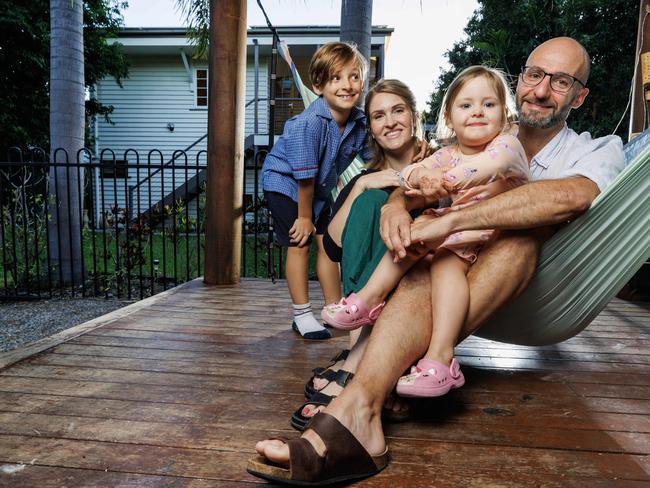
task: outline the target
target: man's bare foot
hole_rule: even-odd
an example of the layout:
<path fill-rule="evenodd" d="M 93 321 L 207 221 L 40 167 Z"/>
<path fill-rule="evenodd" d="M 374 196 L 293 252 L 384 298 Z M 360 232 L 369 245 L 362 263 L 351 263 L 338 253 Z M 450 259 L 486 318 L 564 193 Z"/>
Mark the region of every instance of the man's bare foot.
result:
<path fill-rule="evenodd" d="M 384 402 L 383 409 L 383 413 L 388 415 L 388 420 L 395 419 L 403 420 L 399 417 L 404 417 L 404 421 L 406 419 L 409 413 L 410 409 L 409 403 L 399 397 L 393 393 L 391 393 Z M 313 417 L 317 413 L 325 410 L 326 406 L 320 405 L 306 404 L 301 411 L 302 416 L 309 418 Z M 337 397 L 344 388 L 334 382 L 330 382 L 321 392 L 327 395 Z"/>
<path fill-rule="evenodd" d="M 363 401 L 360 390 L 356 389 L 349 394 L 334 399 L 324 411 L 333 416 L 342 423 L 371 455 L 379 455 L 385 451 L 385 441 L 381 424 L 381 417 L 380 412 L 376 412 L 371 408 L 369 403 Z M 255 448 L 257 453 L 271 461 L 287 466 L 289 462 L 289 448 L 283 441 L 273 439 L 261 441 L 256 444 Z M 326 452 L 326 448 L 319 436 L 308 428 L 302 436 L 312 444 L 319 455 L 324 456 Z"/>

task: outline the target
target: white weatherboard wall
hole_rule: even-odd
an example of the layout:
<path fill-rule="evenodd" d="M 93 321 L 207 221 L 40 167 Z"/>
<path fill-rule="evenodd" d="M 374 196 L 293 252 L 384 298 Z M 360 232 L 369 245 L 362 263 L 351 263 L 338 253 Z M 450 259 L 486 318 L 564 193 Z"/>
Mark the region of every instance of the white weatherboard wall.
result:
<path fill-rule="evenodd" d="M 152 164 L 159 165 L 172 159 L 174 151 L 185 149 L 207 133 L 207 108 L 196 107 L 194 73 L 197 68 L 208 69 L 205 63 L 195 63 L 189 58 L 190 72 L 188 72 L 179 56 L 132 56 L 128 79 L 123 80 L 122 88 L 111 78 L 104 79 L 97 86 L 97 98 L 104 104 L 113 106 L 114 110 L 110 117 L 114 124 L 109 124 L 101 118 L 97 124 L 98 156 L 106 147 L 114 151 L 116 160 L 128 159 L 130 165 L 136 162 L 135 153 L 124 154 L 129 149 L 135 149 L 139 155 L 141 164 Z M 130 169 L 128 180 L 118 179 L 116 194 L 112 178 L 104 178 L 104 203 L 96 196 L 98 213 L 115 205 L 126 207 L 126 187 L 135 186 L 138 181 L 146 180 L 149 171 L 154 172 L 156 168 L 148 169 L 142 166 L 138 180 L 136 169 Z M 147 210 L 148 192 L 152 194 L 153 204 L 172 191 L 172 169 L 159 172 L 140 186 L 140 211 Z M 258 103 L 258 133 L 265 134 L 268 129 L 268 72 L 267 59 L 260 58 L 258 96 L 262 99 Z M 253 58 L 249 55 L 246 76 L 246 101 L 254 100 L 255 83 Z M 253 134 L 254 126 L 254 102 L 246 108 L 245 135 Z M 207 138 L 187 152 L 189 165 L 197 165 L 197 152 L 207 149 Z M 186 170 L 176 170 L 176 188 L 185 181 Z M 252 193 L 254 184 L 252 172 L 247 172 L 246 191 Z M 206 166 L 206 157 L 204 152 L 199 158 L 198 165 Z M 97 172 L 95 179 L 97 194 L 102 186 Z M 185 157 L 178 155 L 177 164 L 185 165 Z M 113 153 L 104 152 L 103 158 L 111 160 Z M 195 175 L 195 170 L 187 170 L 189 177 Z M 172 132 L 167 127 L 168 122 L 175 126 Z M 134 197 L 133 210 L 137 208 Z"/>

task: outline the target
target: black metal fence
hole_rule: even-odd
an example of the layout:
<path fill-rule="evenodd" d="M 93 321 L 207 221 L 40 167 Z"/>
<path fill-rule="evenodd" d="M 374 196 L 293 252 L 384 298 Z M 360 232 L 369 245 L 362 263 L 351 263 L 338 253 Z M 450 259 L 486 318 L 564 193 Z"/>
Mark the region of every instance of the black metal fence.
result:
<path fill-rule="evenodd" d="M 158 149 L 143 155 L 130 148 L 120 155 L 106 148 L 97 157 L 85 148 L 71 157 L 62 149 L 55 151 L 52 162 L 44 150 L 33 148 L 28 150 L 10 149 L 5 162 L 0 163 L 0 299 L 38 298 L 43 296 L 66 295 L 143 298 L 203 274 L 206 161 L 207 156 L 204 150 L 193 153 L 175 151 L 167 161 Z M 268 213 L 259 188 L 259 172 L 265 151 L 256 151 L 248 156 L 245 167 L 243 211 L 242 276 L 279 276 L 283 257 L 280 249 L 273 248 L 268 229 Z"/>

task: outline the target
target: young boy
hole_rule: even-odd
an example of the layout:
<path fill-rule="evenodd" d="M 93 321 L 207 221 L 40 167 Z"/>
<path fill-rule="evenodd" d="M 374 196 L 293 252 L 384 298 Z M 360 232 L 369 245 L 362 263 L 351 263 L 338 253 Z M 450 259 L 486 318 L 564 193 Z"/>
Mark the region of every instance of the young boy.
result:
<path fill-rule="evenodd" d="M 329 220 L 331 191 L 336 184 L 338 176 L 364 147 L 366 126 L 364 113 L 355 106 L 361 94 L 368 65 L 365 59 L 354 46 L 346 43 L 332 42 L 324 45 L 316 51 L 310 63 L 309 74 L 314 92 L 320 96 L 303 113 L 286 121 L 283 134 L 266 158 L 262 170 L 262 183 L 266 198 L 274 220 L 274 227 L 278 244 L 287 246 L 286 275 L 294 312 L 293 329 L 307 339 L 328 339 L 332 334 L 317 321 L 312 312 L 308 294 L 308 260 L 310 243 L 314 233 L 318 249 L 317 273 L 326 304 L 339 302 L 341 294 L 338 265 L 329 260 L 323 249 L 322 237 Z"/>

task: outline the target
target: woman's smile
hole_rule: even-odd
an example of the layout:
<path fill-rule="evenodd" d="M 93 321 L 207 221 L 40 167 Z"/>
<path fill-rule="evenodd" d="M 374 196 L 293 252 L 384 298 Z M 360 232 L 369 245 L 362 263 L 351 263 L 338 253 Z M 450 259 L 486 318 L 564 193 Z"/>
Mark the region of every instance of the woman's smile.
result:
<path fill-rule="evenodd" d="M 392 139 L 400 137 L 400 136 L 403 131 L 400 127 L 395 129 L 391 130 L 384 133 L 384 136 L 389 139 Z"/>

